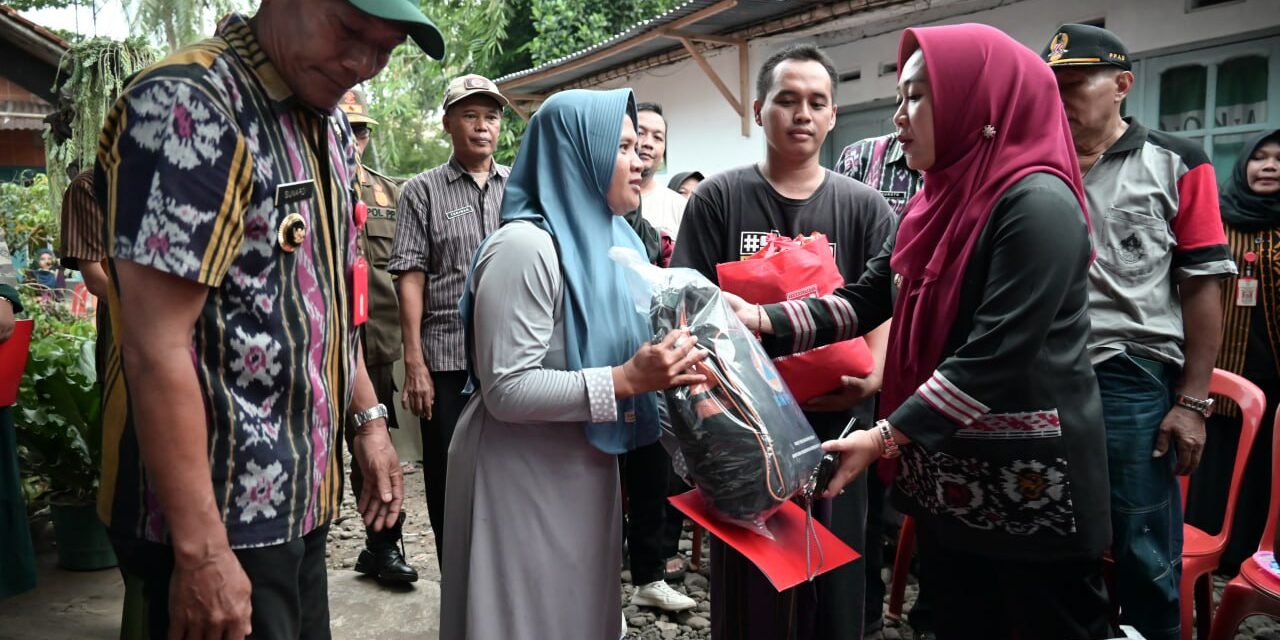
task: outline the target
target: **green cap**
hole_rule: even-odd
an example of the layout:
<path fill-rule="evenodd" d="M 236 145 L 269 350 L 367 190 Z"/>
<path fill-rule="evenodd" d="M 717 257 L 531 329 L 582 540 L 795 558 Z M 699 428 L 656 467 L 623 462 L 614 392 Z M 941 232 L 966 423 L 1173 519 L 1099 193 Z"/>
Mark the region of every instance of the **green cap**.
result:
<path fill-rule="evenodd" d="M 423 13 L 414 0 L 347 0 L 355 7 L 365 13 L 381 19 L 405 23 L 408 28 L 408 34 L 423 51 L 433 58 L 439 60 L 443 58 L 445 51 L 444 39 L 440 31 L 432 21 Z"/>
<path fill-rule="evenodd" d="M 1079 66 L 1115 66 L 1125 70 L 1131 70 L 1132 66 L 1127 49 L 1121 40 L 1112 32 L 1096 26 L 1080 24 L 1065 24 L 1060 27 L 1042 52 L 1042 58 L 1052 67 Z"/>

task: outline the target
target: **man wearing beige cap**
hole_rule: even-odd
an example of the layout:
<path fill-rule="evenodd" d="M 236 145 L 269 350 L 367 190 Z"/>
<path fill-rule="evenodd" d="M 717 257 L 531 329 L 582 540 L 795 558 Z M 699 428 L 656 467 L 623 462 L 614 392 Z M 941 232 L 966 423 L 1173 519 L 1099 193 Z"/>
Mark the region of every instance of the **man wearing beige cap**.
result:
<path fill-rule="evenodd" d="M 367 219 L 359 234 L 359 250 L 369 263 L 368 294 L 368 320 L 360 333 L 366 367 L 378 398 L 390 403 L 396 390 L 393 374 L 394 365 L 400 359 L 402 343 L 397 298 L 392 277 L 386 270 L 391 252 L 396 223 L 396 205 L 402 181 L 391 178 L 363 165 L 363 154 L 371 141 L 372 127 L 379 123 L 370 116 L 367 100 L 362 92 L 352 89 L 345 94 L 339 105 L 351 126 L 357 158 L 355 189 L 356 198 L 366 205 Z M 395 526 L 378 531 L 366 528 L 366 547 L 360 554 L 355 566 L 357 572 L 372 576 L 382 583 L 404 583 L 417 581 L 418 573 L 406 560 L 402 539 L 403 510 Z M 364 482 L 359 467 L 353 465 L 350 471 L 352 494 L 359 496 Z M 398 428 L 395 412 L 390 411 L 387 418 L 389 428 Z M 354 429 L 347 429 L 347 447 L 353 444 Z"/>
<path fill-rule="evenodd" d="M 445 484 L 449 444 L 458 418 L 464 406 L 462 392 L 467 380 L 464 332 L 458 308 L 472 256 L 483 238 L 497 229 L 509 168 L 492 161 L 500 129 L 503 109 L 508 103 L 491 80 L 477 75 L 464 75 L 450 82 L 443 103 L 443 127 L 452 139 L 453 154 L 447 163 L 416 176 L 405 185 L 399 202 L 394 247 L 387 271 L 397 276 L 396 286 L 400 302 L 400 321 L 404 339 L 405 383 L 401 402 L 421 419 L 428 512 L 436 540 L 438 557 L 442 557 Z"/>

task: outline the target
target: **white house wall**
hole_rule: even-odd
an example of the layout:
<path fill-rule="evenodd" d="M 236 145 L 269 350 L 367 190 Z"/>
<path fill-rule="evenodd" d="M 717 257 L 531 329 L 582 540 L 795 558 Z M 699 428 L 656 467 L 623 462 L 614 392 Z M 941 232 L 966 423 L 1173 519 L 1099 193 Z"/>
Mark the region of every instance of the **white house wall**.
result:
<path fill-rule="evenodd" d="M 751 89 L 755 91 L 754 77 L 764 59 L 784 46 L 803 41 L 821 45 L 832 57 L 841 75 L 860 69 L 861 79 L 840 84 L 837 100 L 842 108 L 892 99 L 896 77 L 877 75 L 881 64 L 894 61 L 901 28 L 911 25 L 980 22 L 997 27 L 1038 52 L 1058 24 L 1104 18 L 1107 27 L 1125 40 L 1136 60 L 1145 54 L 1280 28 L 1280 0 L 1244 0 L 1187 12 L 1188 0 L 1004 0 L 935 0 L 854 16 L 784 36 L 753 41 L 750 47 Z M 750 138 L 741 136 L 739 118 L 691 59 L 602 84 L 601 88 L 633 87 L 639 101 L 661 102 L 669 124 L 668 165 L 670 173 L 695 169 L 710 173 L 761 160 L 765 151 L 762 130 L 753 124 Z M 709 62 L 730 87 L 737 87 L 737 53 L 732 47 L 706 54 Z"/>

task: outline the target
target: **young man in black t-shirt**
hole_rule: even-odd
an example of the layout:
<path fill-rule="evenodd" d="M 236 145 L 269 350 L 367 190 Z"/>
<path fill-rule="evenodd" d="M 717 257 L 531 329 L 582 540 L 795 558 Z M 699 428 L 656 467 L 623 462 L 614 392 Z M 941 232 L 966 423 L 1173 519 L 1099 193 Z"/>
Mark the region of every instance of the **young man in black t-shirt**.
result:
<path fill-rule="evenodd" d="M 893 213 L 876 190 L 823 168 L 817 160 L 824 140 L 835 124 L 834 87 L 837 75 L 829 58 L 816 47 L 803 45 L 786 48 L 765 61 L 757 81 L 756 124 L 763 127 L 768 144 L 765 161 L 709 177 L 689 198 L 671 266 L 692 267 L 716 282 L 716 264 L 746 258 L 759 249 L 770 231 L 791 236 L 821 231 L 831 242 L 839 269 L 847 282 L 857 280 L 869 259 L 878 253 L 891 233 Z M 776 592 L 761 572 L 736 552 L 714 539 L 712 543 L 712 638 L 827 638 L 843 640 L 862 637 L 864 583 L 864 564 L 861 559 L 783 593 Z M 846 378 L 843 390 L 806 403 L 806 414 L 821 439 L 834 438 L 853 415 L 866 427 L 873 423 L 873 397 L 879 388 L 889 323 L 865 336 L 876 357 L 876 369 L 867 378 Z M 855 549 L 865 549 L 866 483 L 861 478 L 840 497 L 815 506 L 815 513 L 834 533 Z"/>

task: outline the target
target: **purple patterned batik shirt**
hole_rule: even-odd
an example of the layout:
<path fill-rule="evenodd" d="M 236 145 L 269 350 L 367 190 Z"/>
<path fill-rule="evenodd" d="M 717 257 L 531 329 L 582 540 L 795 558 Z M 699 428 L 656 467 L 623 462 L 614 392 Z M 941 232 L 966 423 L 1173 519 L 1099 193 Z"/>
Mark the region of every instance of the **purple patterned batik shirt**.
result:
<path fill-rule="evenodd" d="M 208 297 L 193 330 L 192 359 L 204 394 L 184 408 L 205 414 L 214 495 L 233 548 L 265 547 L 296 539 L 327 523 L 336 513 L 342 488 L 339 436 L 352 392 L 357 351 L 349 289 L 358 249 L 350 189 L 355 173 L 352 131 L 340 110 L 321 112 L 299 103 L 271 63 L 242 16 L 231 16 L 212 38 L 178 51 L 137 76 L 125 90 L 104 124 L 96 172 L 96 189 L 107 217 L 106 240 L 111 264 L 128 261 L 209 286 Z M 139 455 L 129 399 L 149 391 L 130 387 L 117 340 L 110 352 L 105 378 L 104 459 L 99 508 L 103 520 L 120 535 L 165 543 L 169 534 Z"/>
<path fill-rule="evenodd" d="M 923 181 L 922 175 L 908 167 L 900 144 L 893 134 L 860 140 L 846 147 L 842 152 L 833 170 L 878 190 L 889 204 L 896 217 L 901 217 L 909 200 L 921 188 Z"/>

